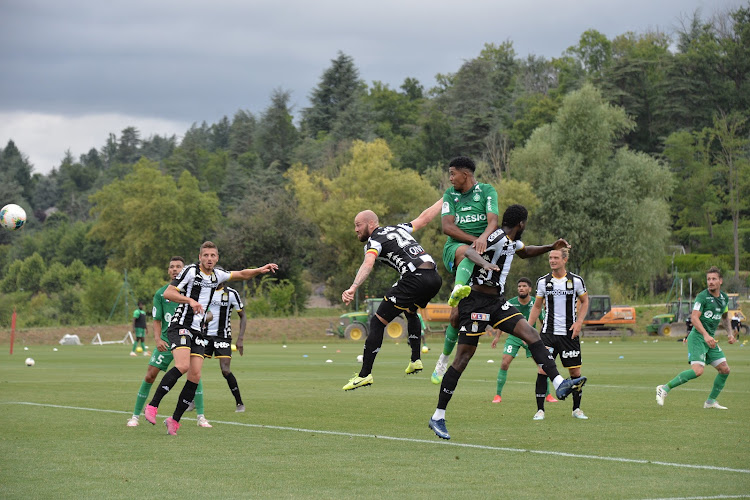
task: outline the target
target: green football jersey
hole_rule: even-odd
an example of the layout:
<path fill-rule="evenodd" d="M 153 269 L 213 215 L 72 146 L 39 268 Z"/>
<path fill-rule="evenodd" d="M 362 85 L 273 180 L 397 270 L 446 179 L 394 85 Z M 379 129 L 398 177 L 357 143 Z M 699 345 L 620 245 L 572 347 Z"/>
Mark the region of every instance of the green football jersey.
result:
<path fill-rule="evenodd" d="M 707 289 L 701 292 L 697 295 L 694 303 L 693 310 L 700 311 L 701 314 L 700 319 L 702 325 L 710 336 L 714 337 L 716 329 L 720 322 L 723 314 L 728 313 L 728 295 L 722 291 L 718 297 L 714 297 Z M 694 332 L 700 335 L 694 326 L 690 333 Z"/>
<path fill-rule="evenodd" d="M 536 298 L 532 295 L 530 297 L 530 302 L 525 305 L 520 304 L 517 296 L 512 298 L 507 301 L 512 305 L 528 320 L 531 310 L 535 302 Z M 540 311 L 539 321 L 544 321 L 545 311 L 542 309 L 541 313 Z"/>
<path fill-rule="evenodd" d="M 498 214 L 498 198 L 496 190 L 492 185 L 484 183 L 477 183 L 473 188 L 464 193 L 459 192 L 452 186 L 444 192 L 441 217 L 452 215 L 455 219 L 456 226 L 463 231 L 473 236 L 480 236 L 487 229 L 487 213 Z M 446 244 L 457 241 L 449 236 Z"/>
<path fill-rule="evenodd" d="M 166 284 L 155 293 L 153 301 L 153 310 L 152 314 L 153 320 L 161 321 L 161 337 L 163 341 L 168 341 L 166 332 L 173 316 L 179 304 L 176 302 L 172 302 L 164 298 L 163 294 L 169 285 L 170 284 Z"/>

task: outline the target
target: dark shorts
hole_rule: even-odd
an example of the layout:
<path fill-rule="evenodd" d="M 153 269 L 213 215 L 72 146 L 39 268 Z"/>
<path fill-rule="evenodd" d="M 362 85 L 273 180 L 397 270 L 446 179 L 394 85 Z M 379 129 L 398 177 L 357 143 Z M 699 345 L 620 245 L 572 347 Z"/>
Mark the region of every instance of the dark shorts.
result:
<path fill-rule="evenodd" d="M 582 363 L 580 340 L 578 337 L 572 339 L 570 336 L 544 334 L 540 335 L 544 343 L 548 348 L 553 358 L 559 355 L 563 367 L 568 368 L 572 368 L 581 367 Z"/>
<path fill-rule="evenodd" d="M 167 333 L 169 347 L 171 351 L 182 348 L 189 348 L 191 355 L 203 356 L 204 351 L 209 341 L 201 335 L 200 331 L 182 327 L 178 325 L 174 326 L 170 324 Z"/>
<path fill-rule="evenodd" d="M 400 278 L 398 282 L 388 290 L 383 299 L 400 311 L 396 315 L 404 311 L 416 312 L 417 308 L 425 308 L 429 301 L 437 295 L 442 285 L 442 279 L 436 269 L 417 269 L 416 271 L 408 272 Z M 394 319 L 383 317 L 389 321 Z"/>
<path fill-rule="evenodd" d="M 490 325 L 507 333 L 512 333 L 517 323 L 524 317 L 515 307 L 506 301 L 504 295 L 489 295 L 472 290 L 470 294 L 460 302 L 458 307 L 459 321 L 459 332 L 458 343 L 477 346 L 479 337 L 485 333 L 486 327 Z"/>
<path fill-rule="evenodd" d="M 231 337 L 227 338 L 211 336 L 207 337 L 208 343 L 204 351 L 204 358 L 209 358 L 213 357 L 220 358 L 231 358 L 232 349 L 231 348 L 232 342 Z"/>

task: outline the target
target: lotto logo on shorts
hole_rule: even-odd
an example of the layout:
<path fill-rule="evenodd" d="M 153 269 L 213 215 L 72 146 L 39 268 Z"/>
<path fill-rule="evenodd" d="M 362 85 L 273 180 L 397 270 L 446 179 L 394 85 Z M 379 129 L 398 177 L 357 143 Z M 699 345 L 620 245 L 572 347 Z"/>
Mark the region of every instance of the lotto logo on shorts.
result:
<path fill-rule="evenodd" d="M 202 347 L 206 347 L 207 346 L 209 341 L 207 339 L 203 339 L 199 338 L 195 340 L 195 342 L 196 344 L 202 346 Z"/>
<path fill-rule="evenodd" d="M 574 358 L 580 355 L 580 351 L 574 350 L 572 351 L 563 351 L 562 353 L 562 357 L 565 358 Z"/>
<path fill-rule="evenodd" d="M 471 320 L 474 321 L 490 321 L 490 314 L 482 313 L 471 313 Z"/>
<path fill-rule="evenodd" d="M 214 347 L 221 349 L 225 349 L 230 347 L 230 344 L 227 342 L 214 342 Z"/>

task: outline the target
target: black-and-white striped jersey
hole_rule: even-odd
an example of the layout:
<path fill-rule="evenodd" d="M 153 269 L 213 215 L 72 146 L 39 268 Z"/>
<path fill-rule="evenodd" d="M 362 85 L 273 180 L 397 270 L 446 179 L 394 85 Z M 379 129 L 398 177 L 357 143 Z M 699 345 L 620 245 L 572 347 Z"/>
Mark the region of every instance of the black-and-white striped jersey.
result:
<path fill-rule="evenodd" d="M 215 269 L 209 276 L 201 272 L 198 262 L 184 267 L 180 274 L 169 285 L 176 287 L 182 294 L 199 302 L 203 307 L 203 313 L 195 314 L 192 308 L 187 304 L 180 304 L 174 314 L 171 324 L 200 331 L 200 324 L 203 319 L 208 306 L 212 291 L 216 289 L 218 285 L 230 279 L 231 273 L 223 270 Z"/>
<path fill-rule="evenodd" d="M 225 286 L 223 289 L 219 290 L 213 295 L 209 309 L 212 313 L 213 317 L 208 325 L 207 332 L 207 336 L 216 336 L 222 338 L 227 338 L 231 337 L 231 315 L 234 310 L 240 311 L 244 309 L 244 305 L 237 290 Z"/>
<path fill-rule="evenodd" d="M 500 271 L 487 270 L 475 265 L 470 282 L 470 284 L 474 284 L 485 285 L 499 288 L 502 295 L 505 284 L 515 253 L 520 250 L 525 246 L 520 240 L 514 241 L 509 238 L 502 229 L 497 229 L 487 238 L 487 248 L 482 255 L 484 259 L 500 267 Z"/>
<path fill-rule="evenodd" d="M 411 223 L 404 223 L 394 226 L 378 227 L 373 231 L 364 248 L 365 254 L 372 252 L 380 260 L 398 271 L 402 276 L 408 272 L 412 272 L 425 262 L 435 264 L 433 259 L 416 240 L 411 234 L 413 230 Z"/>
<path fill-rule="evenodd" d="M 576 306 L 577 298 L 587 293 L 584 281 L 581 277 L 568 271 L 563 278 L 556 278 L 550 273 L 541 277 L 537 281 L 536 299 L 544 298 L 545 317 L 542 326 L 542 334 L 571 335 L 570 328 L 576 320 Z"/>

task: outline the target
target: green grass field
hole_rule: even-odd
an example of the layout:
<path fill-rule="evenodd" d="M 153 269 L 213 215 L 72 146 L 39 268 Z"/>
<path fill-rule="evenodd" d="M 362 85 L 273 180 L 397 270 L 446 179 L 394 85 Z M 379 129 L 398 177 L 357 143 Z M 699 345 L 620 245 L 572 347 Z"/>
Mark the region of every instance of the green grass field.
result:
<path fill-rule="evenodd" d="M 535 371 L 531 361 L 517 358 L 511 368 L 501 404 L 491 404 L 501 353 L 485 340 L 462 378 L 446 414 L 452 441 L 440 441 L 426 425 L 437 403 L 438 387 L 428 381 L 438 353 L 438 344 L 424 357 L 425 372 L 407 377 L 402 373 L 408 362 L 408 345 L 386 341 L 374 367 L 374 385 L 347 393 L 340 389 L 359 365 L 355 359 L 362 345 L 329 339 L 327 344 L 250 344 L 232 363 L 248 412 L 239 415 L 215 359 L 204 364 L 206 414 L 215 428 L 197 428 L 194 413 L 187 413 L 177 437 L 167 436 L 161 421 L 172 412 L 182 382 L 162 401 L 157 426 L 126 427 L 148 358 L 128 356 L 129 346 L 49 346 L 18 347 L 11 357 L 6 343 L 0 356 L 0 498 L 572 498 L 737 498 L 750 496 L 750 345 L 723 345 L 733 371 L 719 400 L 729 411 L 702 409 L 716 371 L 709 367 L 704 376 L 672 391 L 664 408 L 656 406 L 653 389 L 686 368 L 686 346 L 676 341 L 630 338 L 584 342 L 584 374 L 588 376 L 582 407 L 590 419 L 584 422 L 571 418 L 571 400 L 547 405 L 547 420 L 533 421 Z M 37 360 L 34 368 L 23 365 L 27 355 Z"/>

